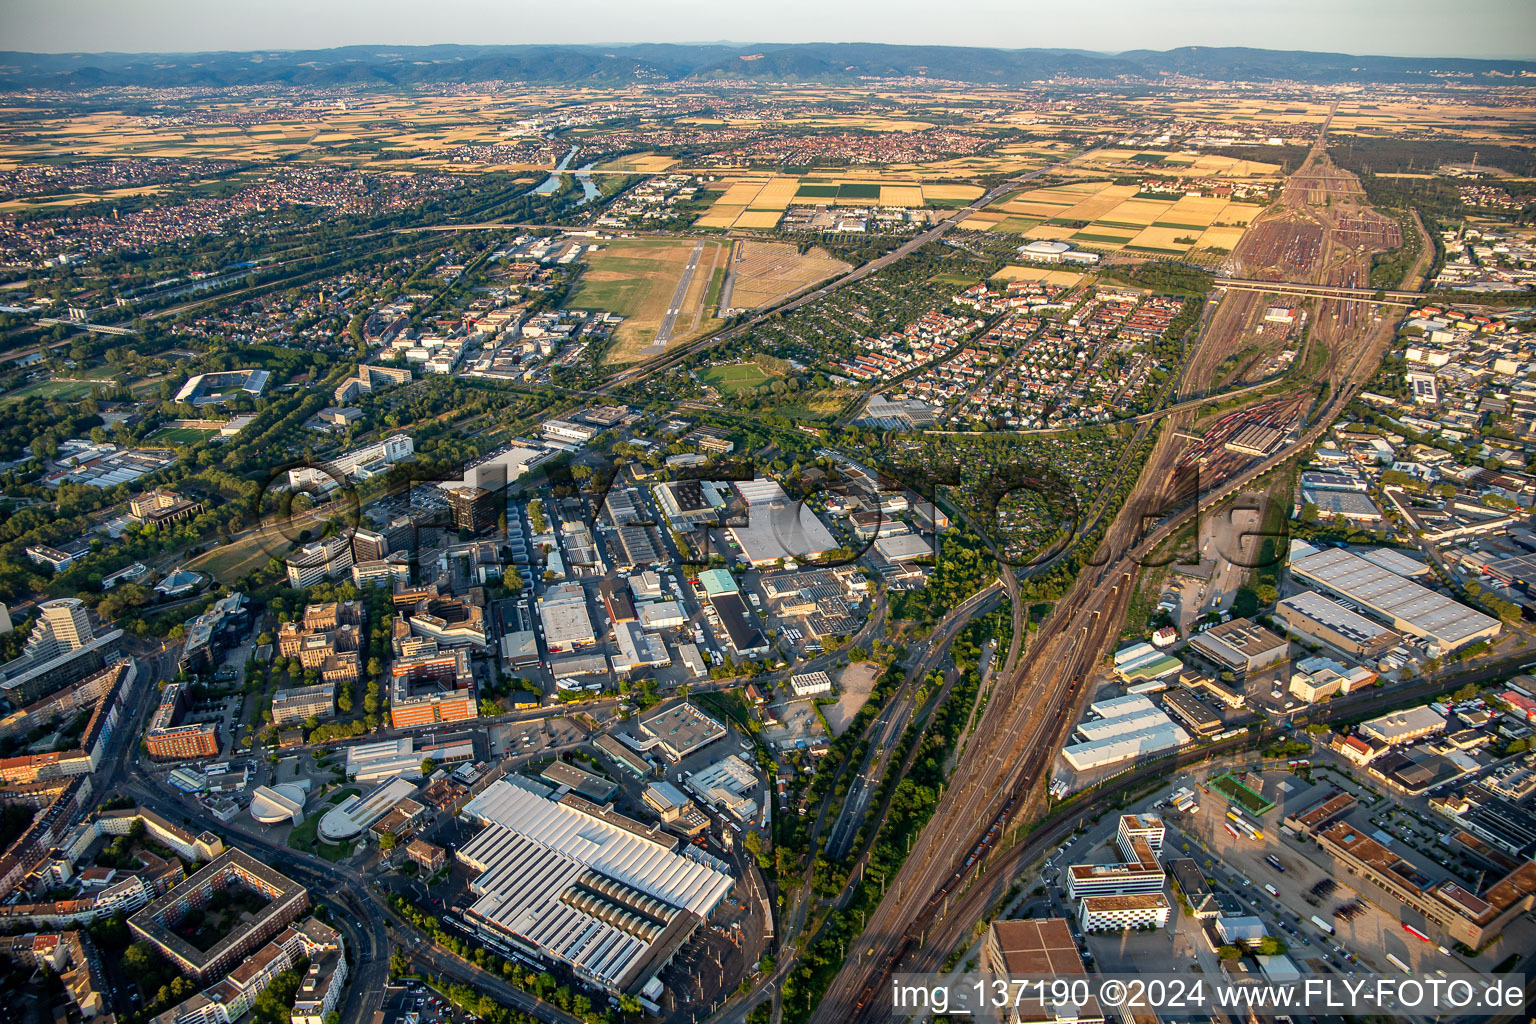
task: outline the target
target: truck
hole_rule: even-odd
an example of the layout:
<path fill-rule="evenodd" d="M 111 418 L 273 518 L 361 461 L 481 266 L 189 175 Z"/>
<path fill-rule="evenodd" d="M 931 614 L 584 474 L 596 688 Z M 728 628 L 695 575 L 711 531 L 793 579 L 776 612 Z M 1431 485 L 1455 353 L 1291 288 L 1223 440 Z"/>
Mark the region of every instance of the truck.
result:
<path fill-rule="evenodd" d="M 1278 890 L 1271 884 L 1265 884 L 1264 887 L 1267 893 L 1273 897 L 1278 897 L 1279 895 Z"/>
<path fill-rule="evenodd" d="M 1334 928 L 1329 922 L 1315 915 L 1310 916 L 1311 922 L 1323 932 L 1332 935 L 1334 932 Z"/>
<path fill-rule="evenodd" d="M 1286 870 L 1277 857 L 1272 854 L 1266 856 L 1266 862 L 1277 871 L 1283 874 Z"/>

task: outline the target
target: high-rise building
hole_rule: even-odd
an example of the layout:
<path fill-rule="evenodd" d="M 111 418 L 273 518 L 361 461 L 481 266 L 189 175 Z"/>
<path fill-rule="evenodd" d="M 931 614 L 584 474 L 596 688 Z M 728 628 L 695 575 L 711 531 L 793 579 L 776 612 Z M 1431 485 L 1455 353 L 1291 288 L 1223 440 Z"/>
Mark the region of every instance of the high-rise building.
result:
<path fill-rule="evenodd" d="M 447 496 L 452 513 L 455 527 L 460 530 L 465 530 L 474 535 L 485 533 L 496 526 L 501 512 L 496 492 L 477 487 L 459 487 L 448 491 Z"/>
<path fill-rule="evenodd" d="M 75 598 L 63 598 L 44 602 L 39 607 L 39 620 L 28 640 L 26 647 L 27 657 L 34 661 L 43 661 L 84 647 L 96 637 L 89 619 L 89 614 L 82 601 Z"/>
<path fill-rule="evenodd" d="M 364 529 L 358 529 L 353 532 L 352 542 L 354 563 L 383 560 L 391 551 L 388 538 L 380 533 Z"/>
<path fill-rule="evenodd" d="M 329 539 L 308 544 L 285 559 L 285 563 L 289 585 L 295 588 L 309 587 L 330 580 L 337 579 L 348 573 L 354 561 L 350 539 L 345 536 L 338 536 Z"/>

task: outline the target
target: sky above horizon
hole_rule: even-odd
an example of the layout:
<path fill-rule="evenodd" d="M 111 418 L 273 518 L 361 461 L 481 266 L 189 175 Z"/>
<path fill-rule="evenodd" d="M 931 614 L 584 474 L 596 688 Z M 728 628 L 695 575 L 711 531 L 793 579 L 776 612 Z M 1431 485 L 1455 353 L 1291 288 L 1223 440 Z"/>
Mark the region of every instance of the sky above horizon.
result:
<path fill-rule="evenodd" d="M 506 0 L 197 0 L 9 0 L 2 49 L 44 52 L 160 52 L 323 48 L 351 45 L 685 42 L 863 42 L 1004 47 L 1057 47 L 1112 52 L 1197 45 L 1342 52 L 1355 54 L 1536 59 L 1536 5 L 1529 0 L 1169 0 L 1078 0 L 1067 4 L 1037 0 L 843 0 L 777 0 L 769 6 L 683 0 L 595 0 L 537 5 Z"/>

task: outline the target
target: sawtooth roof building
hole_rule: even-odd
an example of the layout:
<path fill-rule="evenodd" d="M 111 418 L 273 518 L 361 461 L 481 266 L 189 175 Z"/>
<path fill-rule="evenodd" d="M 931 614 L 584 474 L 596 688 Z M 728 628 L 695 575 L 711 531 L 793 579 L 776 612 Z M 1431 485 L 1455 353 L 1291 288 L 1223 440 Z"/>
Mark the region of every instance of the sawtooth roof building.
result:
<path fill-rule="evenodd" d="M 615 994 L 636 994 L 653 1001 L 661 995 L 660 972 L 731 890 L 734 882 L 722 863 L 668 834 L 571 795 L 556 802 L 526 786 L 499 779 L 466 806 L 463 813 L 486 827 L 455 854 L 460 862 L 478 874 L 469 887 L 475 898 L 464 917 L 488 940 L 566 967 L 584 981 Z"/>

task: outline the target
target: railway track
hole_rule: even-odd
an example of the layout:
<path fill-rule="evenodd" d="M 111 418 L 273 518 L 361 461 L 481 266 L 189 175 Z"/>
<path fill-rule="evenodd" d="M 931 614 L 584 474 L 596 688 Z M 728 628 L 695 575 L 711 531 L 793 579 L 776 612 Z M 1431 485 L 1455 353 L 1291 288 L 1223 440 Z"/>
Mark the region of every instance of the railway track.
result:
<path fill-rule="evenodd" d="M 1369 377 L 1382 350 L 1383 331 L 1359 312 L 1373 307 L 1353 293 L 1347 297 L 1316 297 L 1331 355 L 1325 372 L 1332 387 L 1311 425 L 1270 456 L 1228 474 L 1205 493 L 1170 510 L 1170 489 L 1183 446 L 1170 430 L 1161 434 L 1133 495 L 1105 533 L 1103 563 L 1081 574 L 1064 596 L 1038 641 L 998 686 L 949 788 L 924 833 L 919 852 L 907 859 L 848 960 L 810 1019 L 817 1024 L 877 1019 L 885 1009 L 875 995 L 897 967 L 909 966 L 926 944 L 929 931 L 946 920 L 952 897 L 984 866 L 1011 822 L 1036 809 L 1055 751 L 1068 734 L 1096 660 L 1115 638 L 1133 592 L 1136 572 L 1143 558 L 1174 534 L 1196 511 L 1217 507 L 1315 441 Z M 1205 338 L 1190 367 L 1209 368 L 1233 342 L 1243 319 L 1232 312 L 1212 319 L 1214 338 Z M 1323 244 L 1313 256 L 1315 273 L 1332 270 Z M 1207 377 L 1197 369 L 1180 382 L 1186 393 Z M 1323 287 L 1353 286 L 1351 278 L 1335 272 Z M 1319 145 L 1303 169 L 1313 171 L 1325 158 Z M 1355 194 L 1342 176 L 1336 183 L 1347 202 Z M 1286 224 L 1319 223 L 1285 214 Z M 1288 196 L 1286 206 L 1312 196 Z"/>

